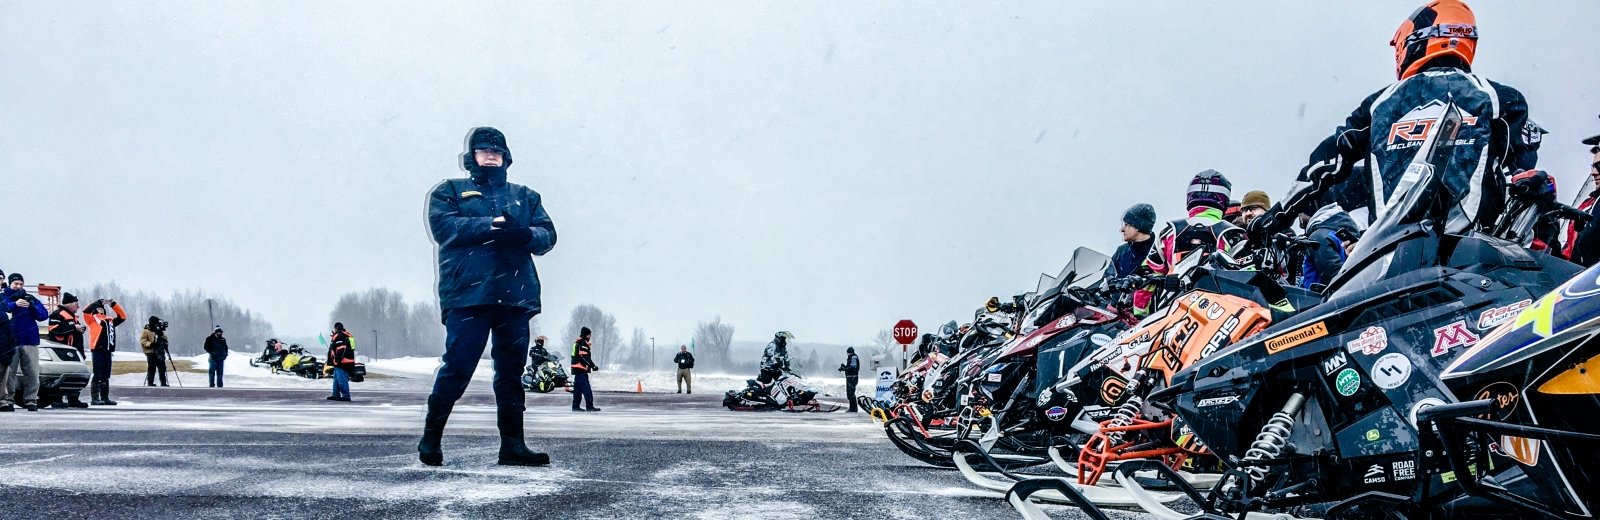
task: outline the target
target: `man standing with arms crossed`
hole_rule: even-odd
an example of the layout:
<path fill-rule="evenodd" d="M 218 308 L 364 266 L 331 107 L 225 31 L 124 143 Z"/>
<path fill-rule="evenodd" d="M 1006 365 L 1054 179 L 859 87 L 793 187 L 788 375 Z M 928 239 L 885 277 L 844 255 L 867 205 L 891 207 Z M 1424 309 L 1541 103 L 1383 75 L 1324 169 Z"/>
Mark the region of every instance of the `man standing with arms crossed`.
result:
<path fill-rule="evenodd" d="M 437 249 L 438 288 L 442 320 L 447 329 L 445 350 L 427 406 L 423 435 L 418 447 L 420 462 L 437 467 L 443 463 L 442 434 L 455 402 L 463 395 L 492 332 L 493 389 L 496 399 L 500 446 L 497 462 L 502 465 L 536 466 L 549 464 L 548 454 L 529 451 L 523 439 L 525 395 L 519 380 L 527 357 L 531 319 L 541 311 L 540 286 L 532 256 L 547 254 L 556 244 L 556 232 L 536 190 L 507 181 L 507 168 L 514 162 L 504 134 L 494 128 L 482 127 L 470 130 L 461 160 L 470 177 L 444 180 L 429 195 L 427 222 Z"/>

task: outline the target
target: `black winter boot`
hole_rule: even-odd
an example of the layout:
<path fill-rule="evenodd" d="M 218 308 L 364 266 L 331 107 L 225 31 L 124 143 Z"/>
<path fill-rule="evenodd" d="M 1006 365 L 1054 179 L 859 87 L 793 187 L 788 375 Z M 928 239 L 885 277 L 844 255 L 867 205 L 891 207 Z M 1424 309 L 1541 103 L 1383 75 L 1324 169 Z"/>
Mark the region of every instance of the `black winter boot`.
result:
<path fill-rule="evenodd" d="M 102 381 L 100 394 L 104 405 L 110 405 L 114 406 L 118 404 L 117 402 L 110 399 L 109 396 L 109 381 Z"/>
<path fill-rule="evenodd" d="M 443 462 L 443 457 L 441 444 L 443 432 L 449 416 L 453 407 L 436 407 L 429 405 L 425 420 L 424 432 L 418 445 L 419 459 L 423 464 L 431 466 L 441 466 Z"/>
<path fill-rule="evenodd" d="M 91 392 L 91 399 L 90 404 L 97 406 L 105 405 L 105 401 L 102 397 L 100 384 L 92 381 L 89 388 Z"/>
<path fill-rule="evenodd" d="M 527 466 L 541 466 L 548 465 L 550 461 L 549 457 L 546 453 L 533 452 L 527 448 L 524 439 L 524 421 L 523 410 L 517 409 L 500 408 L 497 413 L 497 420 L 501 438 L 501 444 L 498 456 L 498 465 Z"/>

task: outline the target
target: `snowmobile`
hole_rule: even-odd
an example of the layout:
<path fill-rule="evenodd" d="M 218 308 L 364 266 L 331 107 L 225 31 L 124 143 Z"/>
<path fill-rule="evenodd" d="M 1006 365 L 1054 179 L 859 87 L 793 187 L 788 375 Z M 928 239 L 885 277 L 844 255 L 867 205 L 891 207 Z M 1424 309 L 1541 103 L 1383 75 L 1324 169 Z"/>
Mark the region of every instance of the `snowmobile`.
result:
<path fill-rule="evenodd" d="M 280 372 L 288 372 L 309 379 L 318 379 L 324 377 L 325 364 L 321 362 L 314 356 L 307 355 L 303 347 L 297 344 L 289 346 L 286 356 L 282 357 L 278 364 L 271 366 L 273 374 Z"/>
<path fill-rule="evenodd" d="M 565 388 L 568 383 L 568 375 L 559 362 L 559 357 L 551 355 L 536 366 L 531 365 L 526 368 L 521 380 L 524 390 L 542 393 L 548 393 L 558 388 Z"/>
<path fill-rule="evenodd" d="M 974 360 L 958 379 L 958 406 L 947 413 L 957 414 L 943 423 L 951 427 L 936 438 L 925 426 L 914 430 L 901 420 L 899 435 L 889 429 L 891 441 L 915 458 L 934 465 L 962 467 L 966 462 L 961 454 L 951 451 L 963 439 L 978 439 L 989 463 L 996 455 L 1006 459 L 1000 467 L 1017 467 L 1049 463 L 1044 452 L 1053 444 L 1051 431 L 1041 426 L 1048 420 L 1044 413 L 1031 408 L 1042 386 L 1036 374 L 1047 373 L 1052 381 L 1063 365 L 1075 362 L 1078 355 L 1063 348 L 1072 331 L 1113 321 L 1117 314 L 1089 303 L 1100 303 L 1099 289 L 1110 258 L 1088 249 L 1080 249 L 1057 277 L 1041 276 L 1040 289 L 1019 300 L 1028 304 L 1028 312 L 1014 327 L 1024 333 Z"/>
<path fill-rule="evenodd" d="M 1463 456 L 1460 450 L 1427 449 L 1435 429 L 1422 427 L 1426 410 L 1475 397 L 1483 378 L 1465 376 L 1460 385 L 1441 383 L 1440 374 L 1487 332 L 1532 306 L 1532 302 L 1578 272 L 1576 266 L 1550 256 L 1532 254 L 1518 243 L 1477 231 L 1447 232 L 1444 228 L 1451 198 L 1434 174 L 1445 166 L 1461 122 L 1461 112 L 1448 104 L 1394 192 L 1398 198 L 1385 206 L 1326 290 L 1327 302 L 1276 323 L 1261 333 L 1196 362 L 1173 376 L 1172 386 L 1150 395 L 1151 406 L 1174 411 L 1228 468 L 1207 496 L 1183 489 L 1209 515 L 1249 515 L 1264 509 L 1296 509 L 1316 504 L 1327 518 L 1365 518 L 1431 516 L 1479 518 L 1511 512 L 1506 504 L 1473 496 L 1449 485 L 1470 478 L 1473 471 L 1509 473 L 1490 458 L 1456 472 L 1452 460 Z M 1572 213 L 1553 201 L 1518 200 L 1501 215 L 1501 222 L 1534 223 L 1525 214 Z M 1138 496 L 1143 489 L 1125 482 L 1126 473 L 1144 468 L 1169 473 L 1158 465 L 1122 466 L 1114 476 Z M 1161 518 L 1186 517 L 1157 503 L 1140 503 Z M 1513 225 L 1496 225 L 1505 236 L 1522 240 L 1528 231 Z"/>
<path fill-rule="evenodd" d="M 756 379 L 747 380 L 747 387 L 742 390 L 730 390 L 726 394 L 722 405 L 733 411 L 774 411 L 779 410 L 795 412 L 832 412 L 843 408 L 837 404 L 826 404 L 815 399 L 819 392 L 816 388 L 809 385 L 797 374 L 784 368 L 771 383 L 763 383 Z"/>

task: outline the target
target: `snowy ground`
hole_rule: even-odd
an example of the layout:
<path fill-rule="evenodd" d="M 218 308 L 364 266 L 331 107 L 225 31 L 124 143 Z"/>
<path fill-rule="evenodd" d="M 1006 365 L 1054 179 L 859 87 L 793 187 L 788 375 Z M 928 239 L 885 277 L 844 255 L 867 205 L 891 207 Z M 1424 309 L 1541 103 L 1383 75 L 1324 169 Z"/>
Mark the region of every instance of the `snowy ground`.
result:
<path fill-rule="evenodd" d="M 491 395 L 475 388 L 458 407 L 445 440 L 447 466 L 433 469 L 416 463 L 414 449 L 425 393 L 403 390 L 362 392 L 358 385 L 354 404 L 324 401 L 322 388 L 114 388 L 122 406 L 4 414 L 0 425 L 0 518 L 290 518 L 343 516 L 394 518 L 1013 518 L 1017 515 L 996 495 L 975 490 L 953 472 L 917 465 L 883 440 L 882 433 L 862 415 L 729 412 L 719 407 L 720 393 L 674 394 L 599 393 L 600 413 L 569 413 L 566 394 L 531 395 L 527 420 L 530 445 L 551 453 L 556 463 L 546 468 L 510 468 L 494 465 L 495 429 Z M 1082 518 L 1078 514 L 1052 507 L 1054 518 Z"/>
<path fill-rule="evenodd" d="M 362 383 L 353 384 L 352 391 L 373 390 L 426 390 L 431 388 L 433 374 L 439 363 L 438 358 L 406 357 L 406 358 L 366 360 L 368 373 L 376 376 Z M 248 363 L 254 353 L 232 352 L 225 362 L 224 372 L 226 387 L 262 389 L 270 388 L 291 389 L 331 388 L 330 380 L 312 380 L 286 373 L 272 374 L 265 366 L 253 367 Z M 676 392 L 676 372 L 637 373 L 602 370 L 591 375 L 591 383 L 597 391 L 633 392 L 641 386 L 646 393 L 661 393 Z M 700 393 L 720 395 L 728 390 L 740 389 L 755 375 L 695 374 L 694 387 Z M 805 379 L 823 391 L 823 395 L 836 397 L 835 401 L 843 401 L 844 381 L 842 377 Z M 483 359 L 474 375 L 474 381 L 485 388 L 493 375 L 491 363 Z M 143 384 L 144 373 L 113 375 L 113 385 L 136 386 Z M 186 371 L 179 375 L 186 386 L 206 386 L 206 374 Z M 113 355 L 115 361 L 145 361 L 143 354 L 118 352 Z M 176 358 L 180 361 L 194 362 L 196 368 L 202 370 L 207 366 L 207 355 Z M 865 392 L 865 385 L 857 388 Z"/>

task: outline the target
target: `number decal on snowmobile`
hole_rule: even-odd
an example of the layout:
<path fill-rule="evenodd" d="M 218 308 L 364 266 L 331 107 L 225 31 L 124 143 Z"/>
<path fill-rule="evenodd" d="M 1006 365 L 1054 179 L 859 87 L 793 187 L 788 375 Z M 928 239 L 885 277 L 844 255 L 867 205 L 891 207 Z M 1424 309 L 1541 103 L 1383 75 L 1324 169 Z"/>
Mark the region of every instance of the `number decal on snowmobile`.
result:
<path fill-rule="evenodd" d="M 1456 347 L 1469 347 L 1474 345 L 1479 341 L 1480 337 L 1472 332 L 1467 326 L 1465 320 L 1459 320 L 1434 330 L 1435 341 L 1431 351 L 1432 357 L 1438 357 L 1444 355 Z"/>
<path fill-rule="evenodd" d="M 1325 322 L 1319 322 L 1266 340 L 1264 344 L 1268 354 L 1275 354 L 1328 335 L 1328 330 Z"/>

